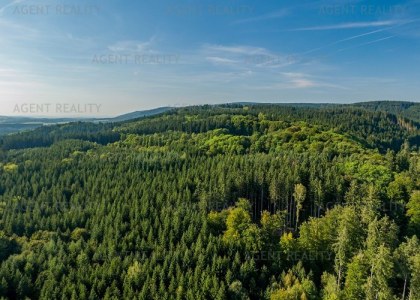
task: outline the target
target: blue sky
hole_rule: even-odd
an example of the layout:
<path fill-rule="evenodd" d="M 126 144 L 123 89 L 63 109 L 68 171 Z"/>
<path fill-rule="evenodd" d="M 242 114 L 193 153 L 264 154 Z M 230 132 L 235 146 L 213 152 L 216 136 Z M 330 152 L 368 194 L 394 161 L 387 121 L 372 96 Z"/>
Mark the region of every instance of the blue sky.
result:
<path fill-rule="evenodd" d="M 397 100 L 420 101 L 420 1 L 352 1 L 230 0 L 80 0 L 65 1 L 49 0 L 0 0 L 0 115 L 73 115 L 90 114 L 107 116 L 156 107 L 243 101 L 270 102 L 334 102 L 343 103 L 372 100 Z M 88 104 L 100 105 L 100 109 L 94 112 L 81 109 L 63 112 L 52 109 L 48 111 L 37 110 L 29 112 L 23 109 L 30 104 L 64 104 L 84 107 Z"/>

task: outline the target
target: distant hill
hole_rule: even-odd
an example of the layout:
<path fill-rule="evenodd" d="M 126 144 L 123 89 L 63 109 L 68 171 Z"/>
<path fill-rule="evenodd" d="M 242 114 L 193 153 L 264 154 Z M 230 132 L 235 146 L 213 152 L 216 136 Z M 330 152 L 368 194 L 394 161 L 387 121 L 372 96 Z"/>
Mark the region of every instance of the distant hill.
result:
<path fill-rule="evenodd" d="M 246 102 L 236 102 L 224 104 L 210 105 L 216 107 L 225 107 L 260 106 L 260 107 L 271 106 L 289 107 L 297 109 L 315 109 L 317 110 L 332 109 L 341 107 L 346 109 L 352 107 L 358 109 L 364 109 L 369 111 L 378 112 L 382 111 L 391 114 L 409 119 L 420 124 L 420 103 L 397 101 L 372 101 L 370 102 L 363 102 L 351 104 L 315 103 L 268 103 Z M 31 130 L 45 125 L 60 124 L 74 122 L 113 123 L 124 122 L 143 118 L 160 114 L 169 111 L 174 108 L 168 107 L 160 107 L 148 110 L 136 111 L 111 118 L 42 118 L 18 117 L 0 116 L 0 136 L 22 131 Z"/>
<path fill-rule="evenodd" d="M 22 131 L 31 130 L 46 125 L 59 124 L 80 121 L 92 121 L 92 119 L 70 118 L 40 118 L 26 117 L 0 116 L 0 136 Z"/>
<path fill-rule="evenodd" d="M 410 119 L 417 122 L 420 122 L 420 103 L 413 102 L 393 101 L 373 101 L 369 102 L 363 102 L 352 104 L 353 106 L 370 110 L 377 111 L 382 111 L 390 113 Z"/>
<path fill-rule="evenodd" d="M 162 113 L 172 109 L 171 107 L 160 107 L 158 108 L 148 110 L 138 111 L 137 111 L 125 114 L 112 118 L 107 119 L 104 121 L 113 122 L 119 122 L 136 119 L 154 115 Z"/>
<path fill-rule="evenodd" d="M 40 118 L 28 117 L 0 116 L 0 136 L 23 131 L 35 129 L 44 125 L 62 124 L 66 123 L 75 122 L 83 122 L 106 123 L 110 123 L 127 121 L 137 119 L 154 115 L 165 112 L 171 109 L 170 107 L 161 107 L 142 111 L 137 111 L 125 114 L 112 118 Z"/>

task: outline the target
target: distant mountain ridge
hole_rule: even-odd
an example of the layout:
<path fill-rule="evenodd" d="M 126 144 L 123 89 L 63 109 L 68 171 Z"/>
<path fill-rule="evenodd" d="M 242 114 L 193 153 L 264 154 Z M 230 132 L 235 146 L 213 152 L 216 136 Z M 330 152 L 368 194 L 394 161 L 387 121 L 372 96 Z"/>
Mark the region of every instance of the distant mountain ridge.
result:
<path fill-rule="evenodd" d="M 391 101 L 371 101 L 367 102 L 361 102 L 353 104 L 353 106 L 370 110 L 377 111 L 384 111 L 390 113 L 410 119 L 417 122 L 420 122 L 420 103 L 418 102 Z"/>
<path fill-rule="evenodd" d="M 165 106 L 152 109 L 136 111 L 110 118 L 44 118 L 5 116 L 0 116 L 0 136 L 25 130 L 32 130 L 41 126 L 46 125 L 74 122 L 112 123 L 123 122 L 139 119 L 167 112 L 176 108 Z M 363 109 L 371 111 L 381 111 L 403 117 L 420 124 L 420 102 L 392 101 L 369 101 L 367 102 L 360 102 L 348 104 L 328 103 L 269 103 L 247 102 L 231 102 L 223 104 L 216 104 L 208 106 L 220 106 L 275 105 L 283 107 L 310 108 L 316 108 L 353 107 L 359 109 Z"/>
<path fill-rule="evenodd" d="M 22 131 L 35 129 L 44 125 L 48 125 L 64 123 L 80 121 L 91 121 L 92 119 L 65 118 L 44 118 L 24 117 L 18 116 L 20 117 L 10 116 L 0 116 L 0 136 Z"/>
<path fill-rule="evenodd" d="M 50 118 L 40 117 L 8 116 L 0 116 L 0 136 L 22 131 L 35 129 L 44 125 L 50 125 L 63 123 L 78 122 L 108 123 L 128 121 L 158 114 L 165 112 L 173 108 L 170 107 L 160 107 L 153 109 L 133 112 L 121 115 L 111 118 Z"/>
<path fill-rule="evenodd" d="M 131 120 L 134 119 L 141 118 L 158 114 L 159 114 L 170 110 L 174 108 L 165 106 L 166 107 L 160 107 L 148 110 L 138 111 L 133 112 L 125 114 L 112 118 L 106 119 L 106 121 L 114 122 L 118 122 Z"/>

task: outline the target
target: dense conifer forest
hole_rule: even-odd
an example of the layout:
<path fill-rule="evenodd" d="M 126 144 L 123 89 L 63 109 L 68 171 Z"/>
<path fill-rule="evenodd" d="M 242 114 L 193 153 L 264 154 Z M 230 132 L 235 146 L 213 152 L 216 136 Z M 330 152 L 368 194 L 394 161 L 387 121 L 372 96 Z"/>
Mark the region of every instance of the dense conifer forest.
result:
<path fill-rule="evenodd" d="M 118 123 L 97 124 L 81 122 L 42 127 L 35 130 L 1 137 L 0 145 L 0 298 L 5 299 L 215 299 L 405 299 L 420 300 L 420 126 L 417 105 L 384 102 L 342 106 L 232 104 L 215 106 L 201 106 L 172 109 L 161 114 Z"/>

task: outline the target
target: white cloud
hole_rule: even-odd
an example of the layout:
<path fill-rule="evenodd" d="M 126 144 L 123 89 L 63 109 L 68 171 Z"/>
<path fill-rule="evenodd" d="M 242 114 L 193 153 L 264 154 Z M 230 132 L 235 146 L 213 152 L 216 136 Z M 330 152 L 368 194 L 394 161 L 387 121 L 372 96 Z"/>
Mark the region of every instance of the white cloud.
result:
<path fill-rule="evenodd" d="M 386 20 L 388 21 L 384 21 L 362 22 L 358 22 L 344 23 L 328 25 L 319 26 L 307 27 L 292 29 L 292 31 L 314 31 L 325 30 L 346 29 L 362 28 L 375 27 L 389 26 L 391 25 L 402 24 L 403 22 L 399 20 Z"/>
<path fill-rule="evenodd" d="M 237 63 L 237 61 L 235 60 L 224 58 L 219 57 L 215 57 L 211 56 L 213 57 L 206 57 L 206 61 L 207 60 L 215 64 L 225 65 L 226 64 L 230 65 L 231 64 Z"/>
<path fill-rule="evenodd" d="M 310 80 L 302 78 L 297 78 L 292 80 L 291 81 L 291 82 L 295 88 L 307 88 L 316 86 L 316 83 Z"/>
<path fill-rule="evenodd" d="M 14 0 L 4 6 L 0 8 L 0 15 L 3 15 L 3 12 L 8 8 L 12 6 L 16 5 L 25 1 L 26 0 Z"/>
<path fill-rule="evenodd" d="M 242 45 L 229 46 L 221 45 L 204 45 L 202 48 L 202 53 L 206 56 L 206 60 L 218 65 L 225 65 L 242 69 L 262 68 L 269 69 L 285 67 L 299 62 L 294 55 L 277 54 L 265 48 Z"/>
<path fill-rule="evenodd" d="M 316 79 L 312 76 L 308 74 L 291 72 L 283 72 L 282 75 L 284 76 L 285 84 L 278 85 L 278 87 L 282 88 L 301 89 L 321 87 L 335 88 L 342 89 L 347 89 L 344 87 L 339 85 L 326 82 L 322 80 Z"/>
<path fill-rule="evenodd" d="M 345 51 L 346 50 L 360 47 L 372 44 L 386 40 L 393 38 L 395 38 L 395 36 L 390 36 L 382 38 L 367 42 L 360 44 L 345 48 L 339 49 L 337 52 Z"/>
<path fill-rule="evenodd" d="M 317 86 L 316 82 L 307 78 L 309 76 L 301 73 L 285 72 L 281 74 L 284 75 L 287 83 L 288 88 L 308 88 Z"/>
<path fill-rule="evenodd" d="M 129 53 L 138 53 L 153 52 L 152 47 L 155 43 L 156 38 L 155 37 L 151 37 L 148 41 L 139 41 L 133 40 L 119 41 L 109 46 L 108 47 L 109 50 L 114 52 Z"/>
<path fill-rule="evenodd" d="M 266 54 L 269 52 L 264 48 L 256 47 L 240 45 L 233 46 L 215 45 L 209 45 L 207 44 L 203 46 L 204 51 L 215 52 L 222 52 L 236 54 Z"/>
<path fill-rule="evenodd" d="M 287 9 L 284 9 L 277 11 L 267 14 L 249 18 L 245 19 L 238 20 L 232 23 L 235 24 L 240 24 L 254 22 L 260 21 L 264 21 L 274 19 L 282 18 L 288 15 L 289 15 L 290 11 Z"/>

